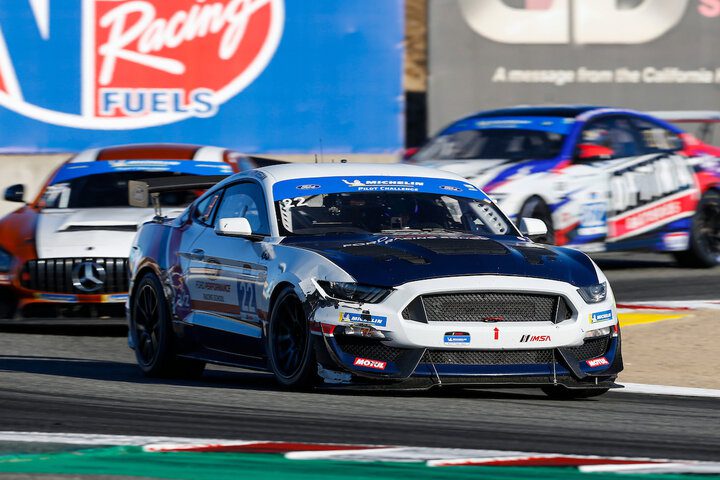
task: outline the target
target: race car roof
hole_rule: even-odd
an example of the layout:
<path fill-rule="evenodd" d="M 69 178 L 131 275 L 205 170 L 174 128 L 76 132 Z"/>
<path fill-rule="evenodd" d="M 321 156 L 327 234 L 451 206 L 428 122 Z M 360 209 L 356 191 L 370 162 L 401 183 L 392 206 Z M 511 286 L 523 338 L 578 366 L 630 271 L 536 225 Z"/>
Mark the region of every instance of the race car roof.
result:
<path fill-rule="evenodd" d="M 220 147 L 204 146 L 185 144 L 159 143 L 157 144 L 133 144 L 113 146 L 86 150 L 81 152 L 71 159 L 68 163 L 81 163 L 97 161 L 126 160 L 186 160 L 208 162 L 225 162 L 225 155 L 228 150 Z"/>
<path fill-rule="evenodd" d="M 519 106 L 479 112 L 469 117 L 476 118 L 516 116 L 529 116 L 552 117 L 574 118 L 582 114 L 594 110 L 603 109 L 607 107 L 587 105 L 561 105 L 557 106 Z"/>
<path fill-rule="evenodd" d="M 255 172 L 261 172 L 269 176 L 275 182 L 292 179 L 331 177 L 365 176 L 382 177 L 411 177 L 434 178 L 456 180 L 467 182 L 463 177 L 447 172 L 431 168 L 405 164 L 355 163 L 321 163 L 317 164 L 295 163 L 269 166 L 255 170 Z"/>

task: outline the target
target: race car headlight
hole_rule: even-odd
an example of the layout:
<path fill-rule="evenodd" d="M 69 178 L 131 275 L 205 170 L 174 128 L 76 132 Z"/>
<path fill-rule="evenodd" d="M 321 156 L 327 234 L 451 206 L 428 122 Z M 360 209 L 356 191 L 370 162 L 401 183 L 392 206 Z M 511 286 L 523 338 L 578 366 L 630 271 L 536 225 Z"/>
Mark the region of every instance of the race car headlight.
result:
<path fill-rule="evenodd" d="M 11 254 L 4 250 L 5 249 L 0 248 L 0 272 L 6 272 L 10 271 L 11 266 L 13 258 Z"/>
<path fill-rule="evenodd" d="M 317 283 L 328 296 L 338 300 L 360 303 L 379 303 L 391 293 L 392 289 L 371 286 L 348 282 L 317 281 Z"/>
<path fill-rule="evenodd" d="M 602 337 L 610 335 L 612 331 L 612 327 L 605 327 L 587 332 L 584 337 L 585 339 L 592 338 Z"/>
<path fill-rule="evenodd" d="M 585 287 L 578 288 L 577 290 L 580 295 L 586 303 L 590 304 L 597 303 L 601 302 L 605 300 L 607 296 L 607 285 L 605 281 L 601 283 Z"/>

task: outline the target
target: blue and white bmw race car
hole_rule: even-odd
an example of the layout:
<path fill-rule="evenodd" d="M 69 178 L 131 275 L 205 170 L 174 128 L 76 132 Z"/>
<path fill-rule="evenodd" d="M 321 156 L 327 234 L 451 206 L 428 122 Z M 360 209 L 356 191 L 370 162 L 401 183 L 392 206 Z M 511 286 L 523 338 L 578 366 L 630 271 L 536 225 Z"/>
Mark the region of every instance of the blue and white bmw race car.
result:
<path fill-rule="evenodd" d="M 456 174 L 407 165 L 290 164 L 256 169 L 234 175 L 211 188 L 176 219 L 157 219 L 142 226 L 131 249 L 131 288 L 128 304 L 129 340 L 142 370 L 149 375 L 199 374 L 208 362 L 272 371 L 281 384 L 294 388 L 308 385 L 422 388 L 450 385 L 536 386 L 553 396 L 580 397 L 599 395 L 612 387 L 622 364 L 617 315 L 613 294 L 605 276 L 584 252 L 534 243 L 529 237 L 546 233 L 542 221 L 523 219 L 520 232 L 485 193 Z"/>

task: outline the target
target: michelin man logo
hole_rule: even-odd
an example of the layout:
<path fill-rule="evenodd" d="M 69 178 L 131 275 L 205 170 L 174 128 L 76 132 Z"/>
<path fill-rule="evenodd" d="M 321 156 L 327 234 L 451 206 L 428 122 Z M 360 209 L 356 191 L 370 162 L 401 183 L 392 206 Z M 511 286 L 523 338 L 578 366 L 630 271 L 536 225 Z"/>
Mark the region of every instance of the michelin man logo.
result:
<path fill-rule="evenodd" d="M 617 0 L 526 0 L 526 9 L 512 8 L 502 0 L 459 0 L 463 18 L 476 33 L 499 43 L 516 44 L 643 44 L 659 38 L 679 23 L 686 11 L 689 0 L 645 0 L 631 8 L 622 8 Z"/>

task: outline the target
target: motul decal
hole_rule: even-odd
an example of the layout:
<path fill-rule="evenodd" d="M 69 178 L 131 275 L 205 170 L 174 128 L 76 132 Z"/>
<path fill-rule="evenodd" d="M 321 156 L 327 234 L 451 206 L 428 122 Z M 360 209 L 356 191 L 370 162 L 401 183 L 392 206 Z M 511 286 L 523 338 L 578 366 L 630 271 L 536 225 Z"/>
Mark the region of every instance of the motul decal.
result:
<path fill-rule="evenodd" d="M 386 366 L 387 366 L 387 362 L 377 360 L 367 359 L 359 357 L 356 357 L 353 364 L 356 366 L 375 369 L 380 370 L 385 370 Z"/>
<path fill-rule="evenodd" d="M 604 357 L 598 357 L 600 358 L 590 359 L 592 360 L 587 360 L 586 363 L 589 367 L 595 368 L 596 367 L 605 366 L 609 365 L 609 361 Z"/>

